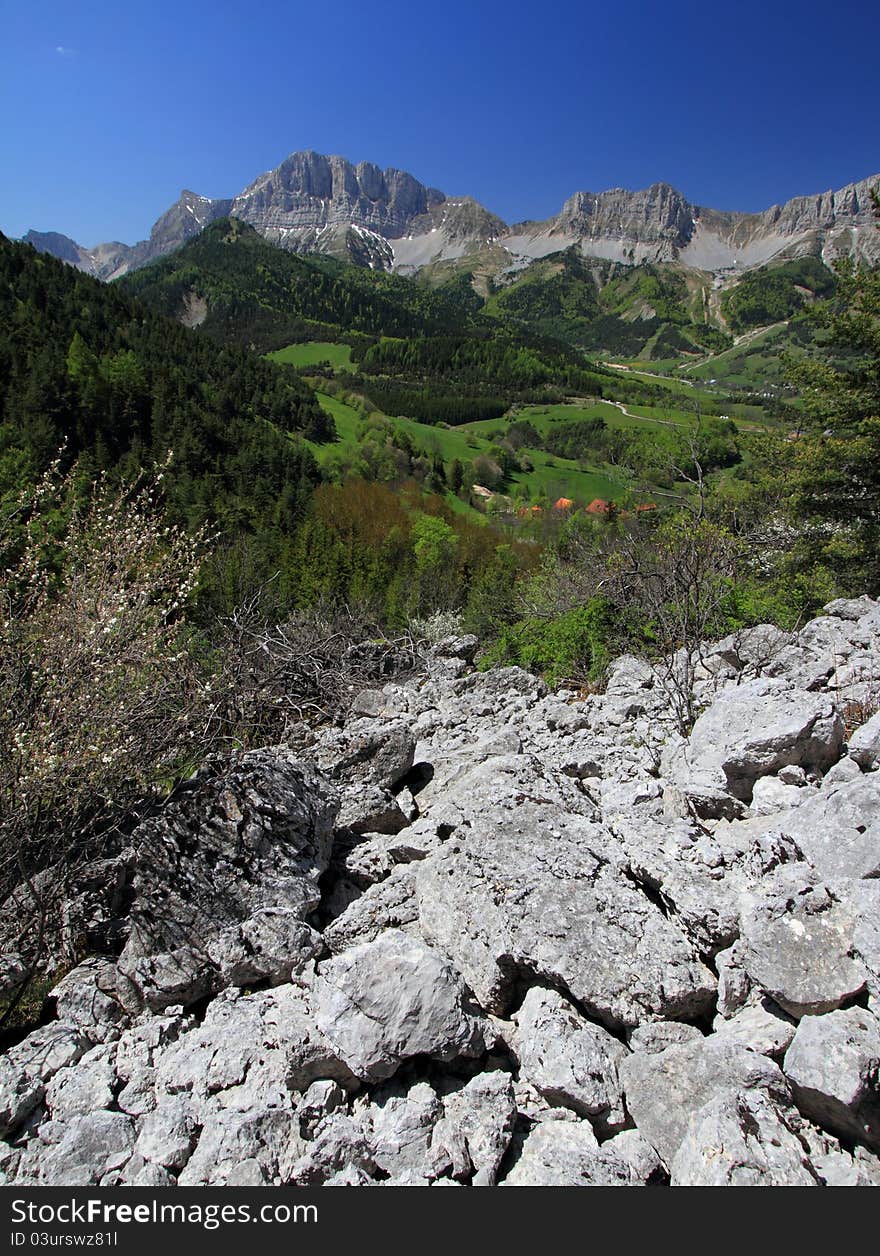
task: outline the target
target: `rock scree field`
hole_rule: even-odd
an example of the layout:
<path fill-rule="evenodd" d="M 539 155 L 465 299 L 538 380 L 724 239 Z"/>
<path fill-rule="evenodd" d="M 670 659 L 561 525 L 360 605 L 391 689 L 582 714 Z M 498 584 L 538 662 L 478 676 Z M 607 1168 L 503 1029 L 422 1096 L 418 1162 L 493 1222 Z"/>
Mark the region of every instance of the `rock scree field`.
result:
<path fill-rule="evenodd" d="M 305 754 L 279 746 L 215 756 L 167 804 L 82 874 L 46 936 L 60 940 L 76 924 L 116 943 L 67 972 L 50 993 L 42 1024 L 0 1056 L 1 1173 L 7 1185 L 880 1185 L 880 710 L 880 602 L 840 598 L 797 632 L 758 626 L 705 646 L 694 682 L 700 715 L 687 738 L 669 720 L 668 674 L 629 656 L 613 662 L 604 694 L 555 691 L 518 667 L 474 671 L 475 638 L 451 637 L 430 648 L 417 678 L 358 693 L 346 722 L 321 729 Z M 14 902 L 0 912 L 0 944 L 15 934 Z M 15 954 L 3 956 L 5 983 L 20 979 Z"/>

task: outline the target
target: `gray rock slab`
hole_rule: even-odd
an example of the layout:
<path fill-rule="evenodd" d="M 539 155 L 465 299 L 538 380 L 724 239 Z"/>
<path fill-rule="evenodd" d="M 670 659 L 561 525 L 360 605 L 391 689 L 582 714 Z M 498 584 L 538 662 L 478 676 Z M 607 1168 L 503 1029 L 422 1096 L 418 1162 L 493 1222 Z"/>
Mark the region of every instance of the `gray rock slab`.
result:
<path fill-rule="evenodd" d="M 519 973 L 530 973 L 567 992 L 596 1019 L 610 1027 L 631 1028 L 645 1020 L 698 1015 L 714 998 L 717 981 L 698 959 L 685 934 L 617 868 L 605 862 L 614 841 L 596 825 L 524 803 L 513 813 L 474 826 L 464 840 L 453 836 L 438 853 L 416 866 L 420 926 L 426 938 L 449 956 L 470 985 L 482 1007 L 502 1016 L 509 1006 Z"/>
<path fill-rule="evenodd" d="M 784 1108 L 792 1106 L 788 1084 L 780 1068 L 770 1060 L 736 1044 L 712 1036 L 701 1041 L 671 1047 L 659 1054 L 635 1053 L 622 1062 L 620 1072 L 625 1091 L 627 1106 L 639 1130 L 654 1147 L 667 1166 L 671 1166 L 686 1134 L 689 1122 L 694 1113 L 719 1097 L 746 1091 L 762 1091 Z"/>
<path fill-rule="evenodd" d="M 809 864 L 789 864 L 770 873 L 760 885 L 758 893 L 746 897 L 741 914 L 740 960 L 752 983 L 762 988 L 778 1005 L 793 1016 L 814 1015 L 833 1010 L 864 988 L 868 974 L 862 962 L 853 956 L 855 915 L 847 905 L 836 901 Z"/>
<path fill-rule="evenodd" d="M 784 1061 L 784 1069 L 792 1084 L 799 1108 L 812 1120 L 845 1138 L 856 1139 L 879 1151 L 880 1145 L 880 1022 L 865 1009 L 855 1007 L 802 1020 Z"/>
<path fill-rule="evenodd" d="M 619 1062 L 628 1054 L 627 1049 L 605 1029 L 585 1019 L 571 1004 L 555 991 L 535 987 L 529 991 L 515 1018 L 517 1028 L 512 1042 L 522 1078 L 532 1085 L 552 1104 L 568 1108 L 605 1129 L 623 1125 L 626 1119 L 618 1073 Z"/>

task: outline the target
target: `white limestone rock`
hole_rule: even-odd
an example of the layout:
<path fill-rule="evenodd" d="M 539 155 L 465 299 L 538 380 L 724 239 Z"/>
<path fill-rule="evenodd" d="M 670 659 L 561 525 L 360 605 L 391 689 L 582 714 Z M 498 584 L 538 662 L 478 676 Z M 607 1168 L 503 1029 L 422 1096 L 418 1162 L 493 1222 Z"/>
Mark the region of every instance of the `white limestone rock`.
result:
<path fill-rule="evenodd" d="M 762 988 L 779 1006 L 795 1017 L 819 1014 L 833 1010 L 864 988 L 868 975 L 862 962 L 853 956 L 855 916 L 849 907 L 835 900 L 810 865 L 793 863 L 779 868 L 766 877 L 755 894 L 746 896 L 741 913 L 741 962 L 752 983 Z"/>
<path fill-rule="evenodd" d="M 609 861 L 615 845 L 609 835 L 589 822 L 525 802 L 511 815 L 487 815 L 462 838 L 452 837 L 440 852 L 416 866 L 420 926 L 424 936 L 452 959 L 484 1009 L 503 1016 L 510 1004 L 518 971 L 532 973 L 555 986 L 565 988 L 594 1018 L 607 1025 L 630 1029 L 644 1020 L 698 1015 L 715 997 L 716 979 L 700 962 L 685 934 Z"/>
<path fill-rule="evenodd" d="M 555 991 L 534 987 L 528 993 L 515 1018 L 517 1029 L 512 1043 L 519 1065 L 521 1078 L 532 1084 L 550 1103 L 568 1108 L 607 1131 L 625 1124 L 626 1117 L 618 1074 L 618 1064 L 628 1053 L 626 1048 L 606 1030 L 582 1017 L 570 1003 Z"/>
<path fill-rule="evenodd" d="M 819 1177 L 806 1154 L 802 1143 L 785 1115 L 766 1093 L 759 1090 L 718 1095 L 691 1115 L 682 1140 L 670 1165 L 672 1186 L 815 1186 L 820 1184 Z"/>
<path fill-rule="evenodd" d="M 784 1069 L 793 1086 L 799 1107 L 812 1120 L 845 1138 L 861 1141 L 877 1152 L 880 1147 L 880 1022 L 869 1012 L 857 1006 L 822 1016 L 803 1018 L 785 1056 Z"/>
<path fill-rule="evenodd" d="M 767 1058 L 714 1035 L 699 1041 L 671 1047 L 659 1054 L 635 1053 L 622 1062 L 620 1070 L 628 1108 L 639 1130 L 654 1147 L 666 1165 L 670 1168 L 685 1137 L 691 1117 L 712 1100 L 742 1092 L 763 1092 L 783 1110 L 792 1108 L 788 1082 L 779 1067 Z"/>
<path fill-rule="evenodd" d="M 435 950 L 397 930 L 386 930 L 372 942 L 357 945 L 319 965 L 314 992 L 315 1024 L 357 1078 L 374 1081 L 390 1077 L 404 1059 L 423 1054 L 441 1061 L 478 1056 L 486 1049 L 484 1028 L 460 975 Z"/>

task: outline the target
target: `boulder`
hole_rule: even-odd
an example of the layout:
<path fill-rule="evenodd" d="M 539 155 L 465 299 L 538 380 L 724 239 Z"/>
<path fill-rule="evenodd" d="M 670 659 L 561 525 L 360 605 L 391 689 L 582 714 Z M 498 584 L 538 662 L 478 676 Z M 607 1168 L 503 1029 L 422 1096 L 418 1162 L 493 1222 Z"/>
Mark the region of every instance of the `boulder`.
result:
<path fill-rule="evenodd" d="M 760 997 L 751 1000 L 727 1019 L 718 1017 L 713 1025 L 713 1038 L 734 1043 L 777 1061 L 781 1059 L 794 1037 L 798 1023 L 768 998 Z"/>
<path fill-rule="evenodd" d="M 761 777 L 755 782 L 752 793 L 751 808 L 753 814 L 766 815 L 799 806 L 811 796 L 812 791 L 793 784 L 787 784 L 779 777 Z"/>
<path fill-rule="evenodd" d="M 842 720 L 828 697 L 793 689 L 782 679 L 758 679 L 722 692 L 694 724 L 687 754 L 687 779 L 723 786 L 736 799 L 749 803 L 756 779 L 773 774 L 787 765 L 795 764 L 820 772 L 836 761 L 843 745 L 844 729 Z"/>
<path fill-rule="evenodd" d="M 443 1115 L 434 1128 L 431 1141 L 431 1175 L 446 1174 L 475 1186 L 490 1186 L 495 1184 L 498 1172 L 513 1135 L 517 1113 L 512 1083 L 509 1075 L 499 1070 L 476 1075 L 465 1084 L 449 1091 L 443 1095 Z"/>
<path fill-rule="evenodd" d="M 880 762 L 880 710 L 865 722 L 858 727 L 848 740 L 848 756 L 864 771 L 873 771 Z"/>
<path fill-rule="evenodd" d="M 358 1119 L 371 1156 L 379 1170 L 397 1180 L 407 1174 L 427 1182 L 430 1171 L 431 1143 L 435 1128 L 443 1113 L 442 1102 L 429 1082 L 421 1081 L 408 1086 L 394 1079 L 353 1104 L 352 1115 Z"/>
<path fill-rule="evenodd" d="M 319 965 L 314 992 L 315 1024 L 355 1075 L 370 1082 L 390 1077 L 404 1059 L 421 1055 L 444 1061 L 481 1055 L 486 1049 L 484 1028 L 461 977 L 437 952 L 399 930 L 386 930 L 373 941 L 357 945 Z"/>
<path fill-rule="evenodd" d="M 742 947 L 738 939 L 732 946 L 716 954 L 715 964 L 718 975 L 718 993 L 717 1008 L 720 1019 L 734 1016 L 747 1002 L 752 989 L 752 983 L 742 965 Z"/>
<path fill-rule="evenodd" d="M 672 1186 L 815 1186 L 820 1184 L 819 1176 L 807 1155 L 790 1118 L 765 1092 L 758 1090 L 717 1095 L 691 1115 L 681 1142 L 670 1165 Z"/>
<path fill-rule="evenodd" d="M 731 889 L 730 870 L 734 862 L 711 836 L 691 820 L 662 820 L 631 813 L 612 817 L 610 826 L 624 848 L 630 877 L 649 895 L 660 901 L 668 915 L 683 931 L 698 951 L 711 954 L 730 945 L 737 936 L 739 925 L 735 891 Z"/>
<path fill-rule="evenodd" d="M 107 959 L 91 957 L 75 967 L 53 986 L 47 997 L 47 1008 L 60 1022 L 80 1028 L 92 1041 L 102 1040 L 113 1034 L 126 1017 L 117 997 L 115 965 Z"/>
<path fill-rule="evenodd" d="M 868 974 L 863 964 L 852 955 L 856 918 L 849 907 L 836 901 L 810 865 L 794 863 L 776 869 L 761 882 L 757 893 L 746 896 L 741 915 L 740 961 L 751 982 L 765 991 L 780 1007 L 795 1017 L 820 1014 L 837 1008 L 864 988 Z"/>
<path fill-rule="evenodd" d="M 326 1185 L 369 1185 L 380 1170 L 373 1151 L 370 1132 L 357 1117 L 342 1111 L 334 1111 L 320 1122 L 311 1140 L 301 1144 L 300 1154 L 283 1178 L 286 1182 L 303 1186 Z"/>
<path fill-rule="evenodd" d="M 759 677 L 769 671 L 782 650 L 792 642 L 792 636 L 769 624 L 764 624 L 739 630 L 714 644 L 705 652 L 704 663 L 710 673 L 717 674 L 724 666 L 734 674 L 743 672 L 754 677 Z"/>
<path fill-rule="evenodd" d="M 323 943 L 320 934 L 303 922 L 295 911 L 285 908 L 268 908 L 257 912 L 241 923 L 231 926 L 209 942 L 207 949 L 209 957 L 219 970 L 224 983 L 241 987 L 265 981 L 276 984 L 288 981 L 323 951 Z"/>
<path fill-rule="evenodd" d="M 399 930 L 418 937 L 418 904 L 416 894 L 414 867 L 402 864 L 394 868 L 386 879 L 370 887 L 362 894 L 356 891 L 355 897 L 324 931 L 323 938 L 325 944 L 334 955 L 356 945 L 373 941 L 387 929 Z"/>
<path fill-rule="evenodd" d="M 128 934 L 134 852 L 127 847 L 103 858 L 88 861 L 74 868 L 51 866 L 34 876 L 33 887 L 18 886 L 0 906 L 0 950 L 16 952 L 27 967 L 34 963 L 42 974 L 51 973 L 88 954 L 116 955 Z M 22 933 L 22 921 L 33 918 L 33 892 L 40 897 L 45 916 L 41 929 L 29 929 Z M 107 846 L 111 850 L 121 844 L 121 840 L 108 835 Z M 34 948 L 38 934 L 40 938 L 38 953 Z"/>
<path fill-rule="evenodd" d="M 880 1022 L 865 1009 L 853 1007 L 823 1016 L 803 1018 L 785 1056 L 784 1069 L 792 1084 L 798 1106 L 812 1120 L 842 1137 L 862 1142 L 877 1152 L 880 1145 Z"/>
<path fill-rule="evenodd" d="M 187 1095 L 164 1095 L 155 1109 L 147 1115 L 140 1126 L 134 1151 L 147 1162 L 177 1172 L 181 1170 L 189 1159 L 198 1141 L 201 1125 Z"/>
<path fill-rule="evenodd" d="M 75 1117 L 104 1109 L 110 1109 L 114 1106 L 116 1074 L 114 1066 L 115 1050 L 101 1044 L 84 1054 L 74 1065 L 59 1070 L 46 1085 L 45 1103 L 53 1121 L 63 1123 Z"/>
<path fill-rule="evenodd" d="M 880 999 L 880 882 L 876 879 L 854 881 L 847 886 L 846 901 L 854 915 L 853 943 L 855 952 L 864 964 L 868 972 L 868 989 L 874 1000 Z"/>
<path fill-rule="evenodd" d="M 92 1046 L 90 1039 L 77 1027 L 53 1023 L 36 1031 L 0 1055 L 0 1137 L 5 1137 L 20 1127 L 44 1098 L 46 1085 L 56 1073 L 76 1063 Z"/>
<path fill-rule="evenodd" d="M 437 854 L 415 866 L 420 927 L 427 940 L 451 958 L 485 1009 L 503 1016 L 511 1005 L 518 976 L 528 973 L 568 993 L 595 1019 L 610 1028 L 631 1028 L 647 1019 L 680 1018 L 701 1014 L 715 996 L 716 979 L 701 963 L 683 932 L 631 881 L 607 861 L 614 839 L 590 822 L 524 801 L 515 811 L 475 822 L 465 838 L 452 837 Z"/>
<path fill-rule="evenodd" d="M 875 878 L 880 876 L 880 774 L 872 773 L 825 789 L 814 795 L 795 810 L 774 817 L 774 826 L 794 840 L 807 858 L 824 878 Z"/>
<path fill-rule="evenodd" d="M 338 800 L 327 780 L 284 748 L 274 748 L 213 760 L 182 788 L 179 798 L 138 828 L 132 838 L 137 857 L 130 935 L 119 961 L 119 994 L 130 1010 L 188 1004 L 222 989 L 237 961 L 227 950 L 237 926 L 257 916 L 250 935 L 267 932 L 266 911 L 282 911 L 304 920 L 320 901 L 318 880 L 328 864 Z M 212 942 L 221 947 L 221 964 L 210 957 Z"/>
<path fill-rule="evenodd" d="M 632 1052 L 640 1052 L 648 1054 L 656 1054 L 665 1051 L 668 1047 L 703 1041 L 704 1036 L 697 1026 L 682 1022 L 664 1021 L 648 1022 L 636 1028 L 630 1036 L 628 1044 Z"/>
<path fill-rule="evenodd" d="M 368 786 L 391 791 L 402 781 L 413 765 L 416 741 L 409 723 L 404 720 L 375 720 L 365 718 L 355 720 L 341 729 L 331 729 L 324 733 L 313 748 L 312 755 L 317 766 L 346 793 Z"/>
<path fill-rule="evenodd" d="M 42 1151 L 39 1162 L 39 1179 L 42 1185 L 63 1186 L 83 1186 L 99 1184 L 105 1175 L 124 1166 L 131 1156 L 136 1139 L 135 1123 L 124 1113 L 103 1110 L 75 1116 L 64 1125 L 61 1138 Z"/>
<path fill-rule="evenodd" d="M 829 603 L 823 608 L 825 615 L 847 621 L 857 621 L 867 615 L 876 612 L 877 603 L 868 596 L 864 595 L 858 598 L 838 598 Z"/>
<path fill-rule="evenodd" d="M 345 789 L 337 819 L 337 826 L 341 832 L 356 835 L 370 833 L 397 834 L 409 824 L 412 818 L 405 801 L 385 787 L 377 784 L 365 784 Z"/>
<path fill-rule="evenodd" d="M 22 983 L 28 975 L 28 967 L 17 953 L 0 954 L 0 998 L 4 998 L 12 994 Z"/>
<path fill-rule="evenodd" d="M 280 1183 L 283 1179 L 282 1165 L 286 1168 L 291 1157 L 301 1146 L 296 1129 L 296 1118 L 292 1111 L 266 1110 L 257 1107 L 251 1112 L 224 1112 L 221 1119 L 215 1119 L 206 1125 L 177 1179 L 179 1186 L 227 1185 L 232 1186 L 260 1186 Z"/>
<path fill-rule="evenodd" d="M 212 1001 L 202 1022 L 153 1054 L 156 1094 L 187 1095 L 195 1112 L 208 1115 L 218 1107 L 248 1111 L 290 1108 L 292 1092 L 306 1090 L 314 1081 L 324 1079 L 339 1082 L 343 1087 L 356 1089 L 358 1082 L 316 1025 L 307 989 L 294 985 L 285 985 L 244 996 L 231 989 Z"/>
<path fill-rule="evenodd" d="M 518 1159 L 501 1183 L 505 1186 L 626 1186 L 640 1184 L 628 1157 L 618 1156 L 614 1149 L 614 1139 L 600 1146 L 588 1121 L 547 1120 L 535 1126 L 525 1138 Z"/>
<path fill-rule="evenodd" d="M 588 1118 L 605 1131 L 623 1125 L 626 1119 L 618 1073 L 619 1062 L 628 1054 L 627 1049 L 604 1029 L 583 1018 L 571 1004 L 555 991 L 534 987 L 528 993 L 515 1018 L 517 1028 L 512 1044 L 520 1069 L 520 1075 L 552 1104 L 568 1108 L 580 1116 Z"/>
<path fill-rule="evenodd" d="M 429 675 L 440 678 L 446 677 L 454 679 L 465 675 L 472 665 L 479 646 L 479 638 L 471 634 L 448 636 L 429 648 L 424 655 L 424 664 Z"/>
<path fill-rule="evenodd" d="M 783 1110 L 791 1110 L 791 1097 L 787 1081 L 778 1065 L 765 1057 L 713 1035 L 700 1041 L 670 1047 L 658 1054 L 634 1053 L 621 1063 L 620 1070 L 627 1106 L 639 1130 L 653 1146 L 667 1166 L 671 1167 L 686 1135 L 691 1117 L 711 1101 L 743 1092 L 763 1092 Z"/>

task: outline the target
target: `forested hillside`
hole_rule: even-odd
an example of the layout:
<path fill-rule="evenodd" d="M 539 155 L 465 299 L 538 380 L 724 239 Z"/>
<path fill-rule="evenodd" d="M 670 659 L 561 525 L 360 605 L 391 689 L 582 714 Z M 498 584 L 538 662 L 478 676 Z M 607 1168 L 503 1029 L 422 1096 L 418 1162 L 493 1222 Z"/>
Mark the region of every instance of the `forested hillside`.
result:
<path fill-rule="evenodd" d="M 333 419 L 298 373 L 152 312 L 119 285 L 107 286 L 29 247 L 2 239 L 0 251 L 0 496 L 9 503 L 59 455 L 62 468 L 76 464 L 83 485 L 104 470 L 124 479 L 145 471 L 161 474 L 166 518 L 189 528 L 205 523 L 219 535 L 213 557 L 201 573 L 202 604 L 226 612 L 269 580 L 277 606 L 287 610 L 319 601 L 365 601 L 377 616 L 402 623 L 410 615 L 448 604 L 463 606 L 502 538 L 416 488 L 407 503 L 379 485 L 340 484 L 334 497 L 315 497 L 315 490 L 325 479 L 312 450 L 335 438 Z"/>
<path fill-rule="evenodd" d="M 724 349 L 732 342 L 723 330 L 706 322 L 706 296 L 708 277 L 671 266 L 646 263 L 634 266 L 589 259 L 573 247 L 531 264 L 524 272 L 505 275 L 494 286 L 486 308 L 531 330 L 558 338 L 592 353 L 605 353 L 625 357 L 639 357 L 650 342 L 652 356 L 659 357 Z"/>
<path fill-rule="evenodd" d="M 370 337 L 424 335 L 450 331 L 481 302 L 465 285 L 455 283 L 437 291 L 396 276 L 370 271 L 323 256 L 300 257 L 269 244 L 251 227 L 235 219 L 220 219 L 180 250 L 124 278 L 118 285 L 160 313 L 180 319 L 194 299 L 204 301 L 204 316 L 198 323 L 203 332 L 227 343 L 246 345 L 264 353 L 298 339 L 333 339 L 329 332 L 356 339 L 359 333 Z"/>
<path fill-rule="evenodd" d="M 38 473 L 63 448 L 66 463 L 77 459 L 92 472 L 160 464 L 173 451 L 164 489 L 172 517 L 192 525 L 210 516 L 222 525 L 256 531 L 273 526 L 288 526 L 300 517 L 319 475 L 312 455 L 300 436 L 316 441 L 333 439 L 333 424 L 295 372 L 268 364 L 251 354 L 195 336 L 176 322 L 151 313 L 119 287 L 107 286 L 32 248 L 0 239 L 0 489 L 7 494 Z"/>
<path fill-rule="evenodd" d="M 119 285 L 156 311 L 195 326 L 201 336 L 267 353 L 297 341 L 343 342 L 349 345 L 353 387 L 364 392 L 377 409 L 435 424 L 499 417 L 515 402 L 556 402 L 568 393 L 601 397 L 612 378 L 606 370 L 589 362 L 572 345 L 563 320 L 523 319 L 506 311 L 485 311 L 466 274 L 458 274 L 439 286 L 358 268 L 325 257 L 299 257 L 267 244 L 251 227 L 223 218 L 177 252 L 121 280 Z M 614 395 L 619 399 L 644 400 L 650 391 L 642 381 L 614 379 Z"/>

